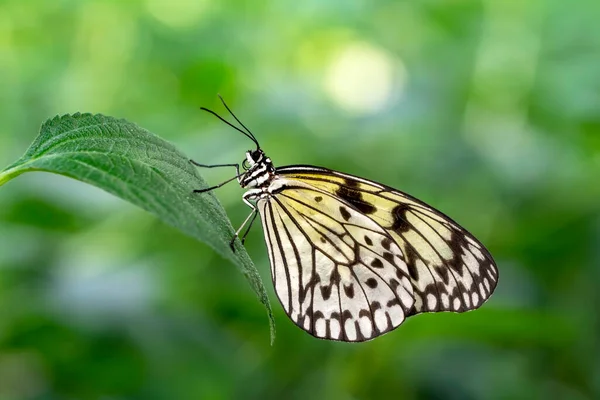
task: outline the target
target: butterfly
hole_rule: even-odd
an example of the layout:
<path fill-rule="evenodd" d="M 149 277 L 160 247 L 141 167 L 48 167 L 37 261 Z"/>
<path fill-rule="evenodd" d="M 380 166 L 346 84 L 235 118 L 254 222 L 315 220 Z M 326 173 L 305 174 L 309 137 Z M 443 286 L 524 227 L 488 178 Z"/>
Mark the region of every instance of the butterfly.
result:
<path fill-rule="evenodd" d="M 246 230 L 241 236 L 242 244 L 256 218 L 260 213 L 275 291 L 286 313 L 296 325 L 317 338 L 351 342 L 371 340 L 400 326 L 406 318 L 420 313 L 448 311 L 463 312 L 479 308 L 492 294 L 498 281 L 498 270 L 490 253 L 476 238 L 446 215 L 412 196 L 377 182 L 324 168 L 307 165 L 276 167 L 261 148 L 256 138 L 232 112 L 220 96 L 225 107 L 242 128 L 237 127 L 213 111 L 202 108 L 252 140 L 257 148 L 246 152 L 241 173 L 239 164 L 206 165 L 189 160 L 198 167 L 235 167 L 236 175 L 223 183 L 193 192 L 206 193 L 236 179 L 244 190 L 243 200 L 252 210 L 232 239 L 231 248 L 245 226 Z"/>

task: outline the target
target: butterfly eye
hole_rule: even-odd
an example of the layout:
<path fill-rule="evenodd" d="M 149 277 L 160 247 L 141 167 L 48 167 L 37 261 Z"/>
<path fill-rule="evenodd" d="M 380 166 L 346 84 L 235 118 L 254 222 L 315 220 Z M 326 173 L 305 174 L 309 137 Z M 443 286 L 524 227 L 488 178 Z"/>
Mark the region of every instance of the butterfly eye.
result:
<path fill-rule="evenodd" d="M 256 151 L 252 152 L 251 156 L 254 161 L 257 162 L 259 161 L 261 155 L 259 151 Z"/>
<path fill-rule="evenodd" d="M 250 166 L 247 160 L 245 160 L 242 162 L 242 166 L 244 170 L 246 170 L 250 169 Z"/>

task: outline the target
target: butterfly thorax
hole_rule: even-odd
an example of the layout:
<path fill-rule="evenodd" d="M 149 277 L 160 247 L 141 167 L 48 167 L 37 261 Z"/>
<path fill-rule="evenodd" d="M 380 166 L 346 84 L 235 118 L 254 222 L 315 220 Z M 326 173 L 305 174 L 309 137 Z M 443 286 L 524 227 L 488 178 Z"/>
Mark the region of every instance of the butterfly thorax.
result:
<path fill-rule="evenodd" d="M 246 171 L 239 179 L 240 186 L 243 188 L 255 188 L 262 189 L 268 187 L 275 176 L 275 168 L 269 157 L 268 158 L 260 148 L 256 150 L 246 152 L 246 159 L 242 164 Z"/>

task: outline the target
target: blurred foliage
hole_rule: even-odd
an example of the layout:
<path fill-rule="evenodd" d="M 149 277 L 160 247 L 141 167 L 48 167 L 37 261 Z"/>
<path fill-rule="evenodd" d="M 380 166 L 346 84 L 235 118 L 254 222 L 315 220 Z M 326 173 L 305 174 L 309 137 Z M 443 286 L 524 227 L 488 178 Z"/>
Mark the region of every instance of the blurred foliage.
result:
<path fill-rule="evenodd" d="M 137 0 L 125 2 L 93 0 L 0 0 L 0 163 L 2 168 L 23 154 L 44 120 L 55 115 L 83 111 L 123 117 L 167 139 L 192 158 L 204 163 L 237 162 L 252 143 L 197 108 L 201 105 L 222 112 L 216 94 L 221 93 L 277 165 L 315 164 L 374 179 L 412 194 L 451 215 L 486 244 L 498 263 L 501 281 L 492 299 L 476 312 L 417 316 L 386 336 L 360 345 L 318 341 L 294 326 L 274 303 L 279 337 L 272 348 L 262 306 L 235 267 L 208 248 L 156 220 L 153 216 L 90 186 L 52 174 L 26 174 L 0 189 L 0 399 L 104 398 L 109 399 L 288 398 L 515 399 L 550 398 L 587 399 L 600 397 L 600 323 L 598 315 L 600 271 L 600 3 L 596 1 L 518 0 L 329 1 Z M 248 214 L 235 183 L 216 192 L 235 226 Z M 247 249 L 268 282 L 269 268 L 261 230 L 256 226 L 247 240 Z M 204 175 L 214 183 L 226 179 L 232 171 L 210 171 Z"/>

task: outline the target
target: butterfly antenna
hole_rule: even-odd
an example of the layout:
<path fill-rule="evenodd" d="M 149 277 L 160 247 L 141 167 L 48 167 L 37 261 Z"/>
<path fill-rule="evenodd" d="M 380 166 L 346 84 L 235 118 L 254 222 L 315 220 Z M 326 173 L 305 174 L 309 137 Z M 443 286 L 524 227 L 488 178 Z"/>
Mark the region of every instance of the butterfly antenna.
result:
<path fill-rule="evenodd" d="M 220 94 L 217 95 L 227 110 L 233 117 L 245 130 L 248 134 L 247 136 L 257 145 L 257 151 L 260 147 L 259 144 L 257 140 L 252 133 L 235 115 L 227 105 L 226 103 Z"/>
<path fill-rule="evenodd" d="M 204 107 L 200 107 L 200 109 L 209 113 L 215 116 L 223 122 L 227 124 L 229 126 L 238 131 L 253 141 L 257 146 L 257 148 L 259 147 L 258 143 L 256 139 L 253 135 L 250 135 L 236 126 L 232 124 L 228 121 L 226 120 L 215 112 L 211 110 Z"/>

